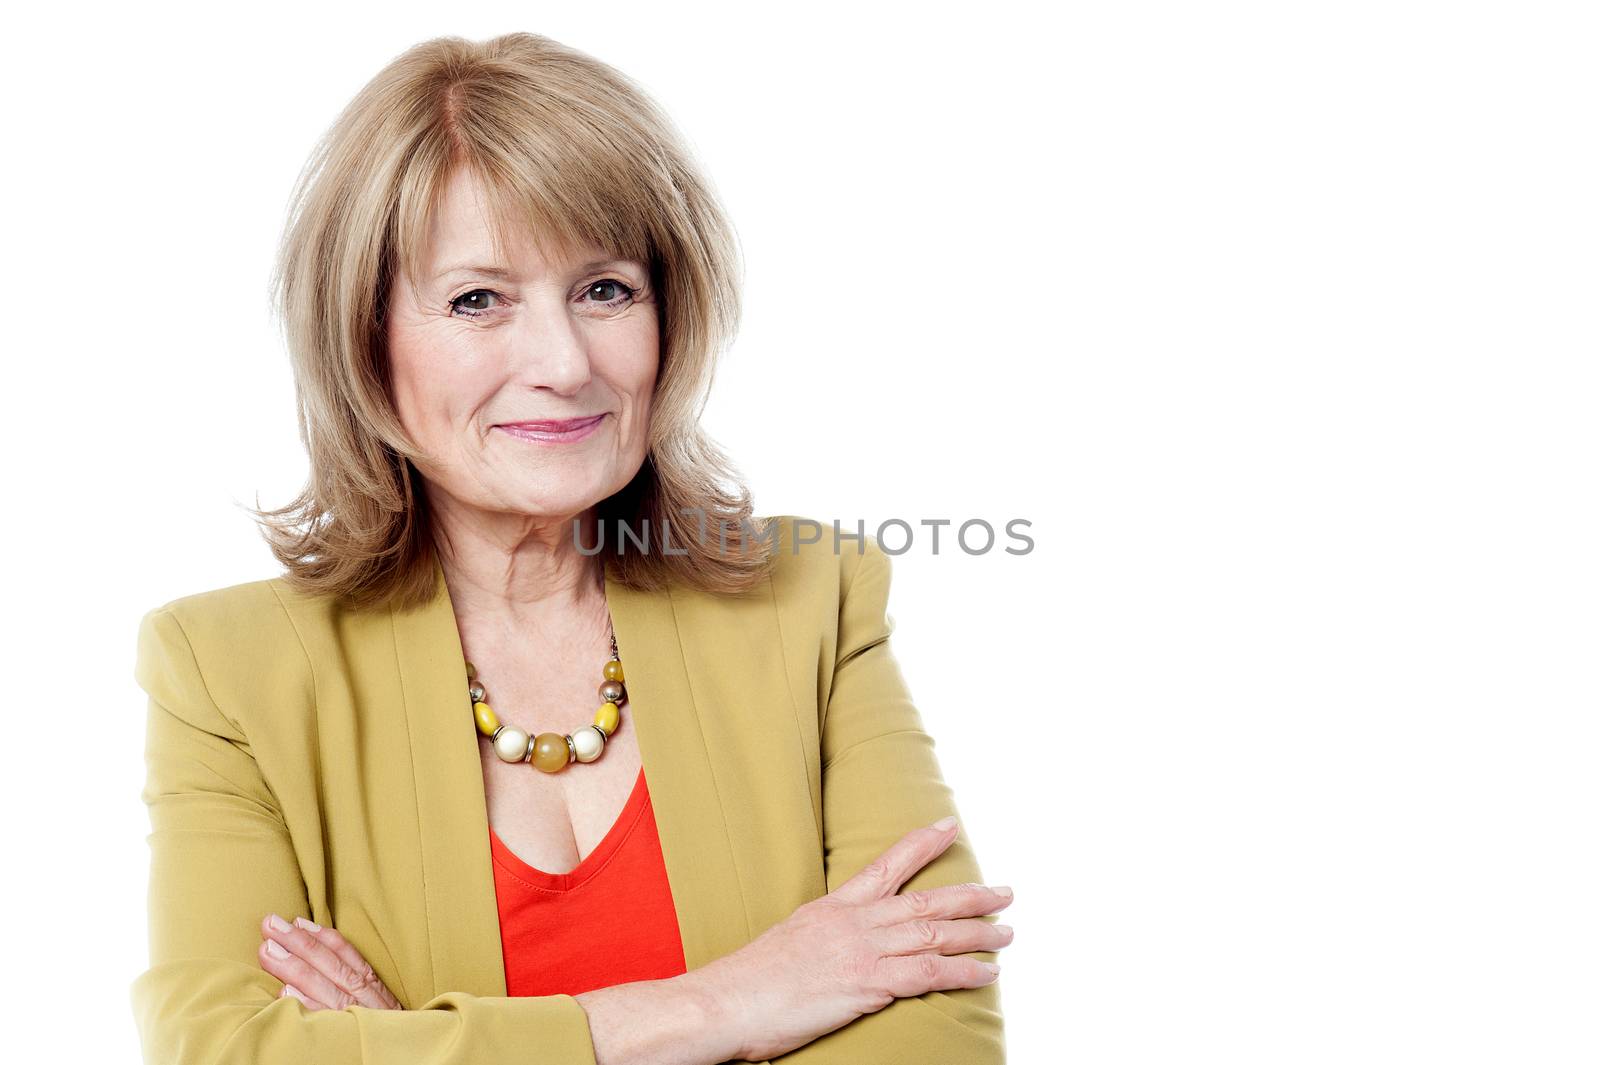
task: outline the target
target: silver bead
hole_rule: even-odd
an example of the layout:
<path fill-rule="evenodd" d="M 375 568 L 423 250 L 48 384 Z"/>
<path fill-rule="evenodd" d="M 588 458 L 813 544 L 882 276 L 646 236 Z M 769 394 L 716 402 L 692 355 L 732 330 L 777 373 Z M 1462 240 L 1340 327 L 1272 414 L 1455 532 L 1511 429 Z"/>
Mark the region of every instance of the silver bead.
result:
<path fill-rule="evenodd" d="M 601 684 L 598 690 L 602 701 L 614 702 L 620 707 L 626 702 L 626 692 L 622 681 L 608 680 Z"/>
<path fill-rule="evenodd" d="M 472 702 L 476 703 L 487 701 L 487 692 L 483 685 L 475 682 L 469 686 L 469 692 Z"/>

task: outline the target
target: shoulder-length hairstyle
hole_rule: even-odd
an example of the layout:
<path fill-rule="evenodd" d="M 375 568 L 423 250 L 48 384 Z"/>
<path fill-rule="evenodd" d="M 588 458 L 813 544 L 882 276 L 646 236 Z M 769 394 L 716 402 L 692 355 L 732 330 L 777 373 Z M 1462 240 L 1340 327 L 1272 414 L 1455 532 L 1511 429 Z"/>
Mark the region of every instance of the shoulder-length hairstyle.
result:
<path fill-rule="evenodd" d="M 272 281 L 272 300 L 293 364 L 300 435 L 311 461 L 308 482 L 293 502 L 276 509 L 250 508 L 292 587 L 309 594 L 339 596 L 356 607 L 418 605 L 436 592 L 433 544 L 415 443 L 403 429 L 391 401 L 384 337 L 385 304 L 398 269 L 417 277 L 428 225 L 455 167 L 469 167 L 487 188 L 497 244 L 504 248 L 515 226 L 549 253 L 590 244 L 648 265 L 660 316 L 661 361 L 652 402 L 647 458 L 630 484 L 598 506 L 607 569 L 626 586 L 656 590 L 675 580 L 718 594 L 734 594 L 756 585 L 771 563 L 771 525 L 752 515 L 751 493 L 731 462 L 698 425 L 718 358 L 739 327 L 742 268 L 735 232 L 677 129 L 643 89 L 611 66 L 541 35 L 514 32 L 478 43 L 454 35 L 421 42 L 394 59 L 363 87 L 321 138 L 296 183 Z M 661 551 L 660 534 L 670 521 L 672 550 Z M 618 535 L 619 521 L 649 545 Z"/>

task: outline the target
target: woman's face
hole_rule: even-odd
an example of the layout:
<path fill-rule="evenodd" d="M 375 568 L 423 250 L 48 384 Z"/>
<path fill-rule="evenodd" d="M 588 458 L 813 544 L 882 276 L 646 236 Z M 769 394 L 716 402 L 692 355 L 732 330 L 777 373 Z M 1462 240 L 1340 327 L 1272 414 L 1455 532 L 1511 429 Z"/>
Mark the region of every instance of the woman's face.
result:
<path fill-rule="evenodd" d="M 440 210 L 432 219 L 421 277 L 400 277 L 390 294 L 386 333 L 393 397 L 401 422 L 428 458 L 417 466 L 427 482 L 431 502 L 566 521 L 624 487 L 642 465 L 647 450 L 650 403 L 658 368 L 659 318 L 645 263 L 614 259 L 591 247 L 556 260 L 542 258 L 529 240 L 505 248 L 510 262 L 495 261 L 484 190 L 471 173 L 458 169 L 448 185 Z M 575 427 L 516 424 L 579 420 Z"/>

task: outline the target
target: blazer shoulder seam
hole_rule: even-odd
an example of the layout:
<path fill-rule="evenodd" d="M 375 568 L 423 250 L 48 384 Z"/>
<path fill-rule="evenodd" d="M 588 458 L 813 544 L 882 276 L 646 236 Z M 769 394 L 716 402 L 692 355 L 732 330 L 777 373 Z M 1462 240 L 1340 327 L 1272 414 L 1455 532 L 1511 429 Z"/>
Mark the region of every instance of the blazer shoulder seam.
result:
<path fill-rule="evenodd" d="M 241 724 L 223 710 L 212 691 L 204 669 L 201 664 L 193 643 L 181 619 L 170 603 L 156 609 L 152 614 L 157 617 L 164 615 L 171 620 L 183 642 L 183 648 L 212 710 L 225 720 L 242 734 L 246 734 Z"/>

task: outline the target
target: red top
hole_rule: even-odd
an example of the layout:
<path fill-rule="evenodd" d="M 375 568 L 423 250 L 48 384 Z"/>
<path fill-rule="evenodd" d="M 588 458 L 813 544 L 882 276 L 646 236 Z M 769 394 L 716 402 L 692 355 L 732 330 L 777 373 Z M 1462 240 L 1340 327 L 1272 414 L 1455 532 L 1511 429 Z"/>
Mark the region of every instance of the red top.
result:
<path fill-rule="evenodd" d="M 555 875 L 537 869 L 518 858 L 490 827 L 490 838 L 508 996 L 572 995 L 622 983 L 671 977 L 686 972 L 684 953 L 643 768 L 620 816 L 596 849 L 571 871 Z"/>

